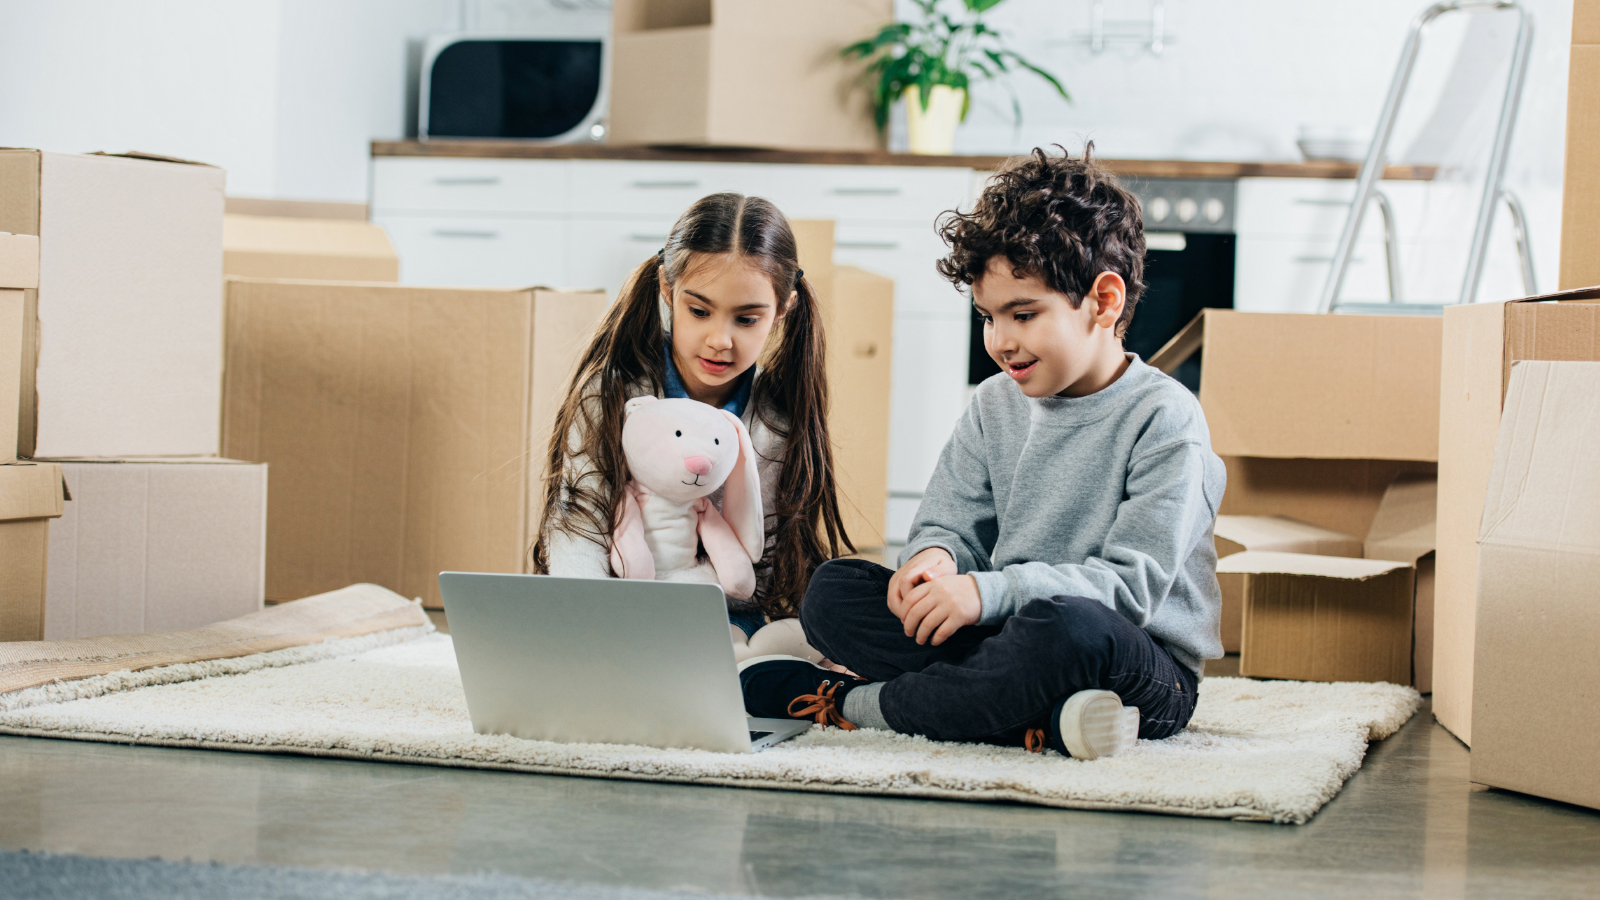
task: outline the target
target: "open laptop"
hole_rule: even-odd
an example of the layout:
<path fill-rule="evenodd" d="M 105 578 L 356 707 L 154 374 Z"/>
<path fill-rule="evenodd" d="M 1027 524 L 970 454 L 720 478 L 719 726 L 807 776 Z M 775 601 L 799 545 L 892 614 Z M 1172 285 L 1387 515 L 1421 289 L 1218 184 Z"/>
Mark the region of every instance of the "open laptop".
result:
<path fill-rule="evenodd" d="M 750 718 L 745 715 L 723 594 L 719 586 L 618 579 L 575 579 L 550 576 L 443 572 L 438 578 L 474 731 L 546 741 L 612 743 L 743 753 L 761 750 L 808 730 L 810 721 Z"/>

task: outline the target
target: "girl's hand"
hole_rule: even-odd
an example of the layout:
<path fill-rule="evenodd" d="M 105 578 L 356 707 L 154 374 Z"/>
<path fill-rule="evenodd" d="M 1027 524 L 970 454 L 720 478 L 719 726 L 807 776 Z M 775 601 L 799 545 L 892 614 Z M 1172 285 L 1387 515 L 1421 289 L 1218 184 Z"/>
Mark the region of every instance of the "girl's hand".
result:
<path fill-rule="evenodd" d="M 919 646 L 930 642 L 937 647 L 963 627 L 977 623 L 982 615 L 981 600 L 976 580 L 970 575 L 954 577 L 943 577 L 928 581 L 910 590 L 907 596 L 907 613 L 902 617 L 907 637 L 914 636 Z"/>
<path fill-rule="evenodd" d="M 931 547 L 918 553 L 895 573 L 890 580 L 887 597 L 888 609 L 904 623 L 910 604 L 906 597 L 913 588 L 944 576 L 958 574 L 957 566 L 952 556 L 942 548 Z"/>

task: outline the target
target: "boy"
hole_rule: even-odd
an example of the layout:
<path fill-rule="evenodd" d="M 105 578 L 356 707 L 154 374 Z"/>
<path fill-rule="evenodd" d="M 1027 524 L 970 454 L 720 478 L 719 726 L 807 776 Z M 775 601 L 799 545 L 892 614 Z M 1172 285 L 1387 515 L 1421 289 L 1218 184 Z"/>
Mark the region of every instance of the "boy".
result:
<path fill-rule="evenodd" d="M 1115 755 L 1140 738 L 1165 739 L 1188 724 L 1204 660 L 1220 657 L 1220 601 L 1212 529 L 1226 480 L 1197 401 L 1183 386 L 1123 350 L 1122 341 L 1141 291 L 1145 246 L 1139 202 L 1088 156 L 1079 159 L 1047 156 L 1041 149 L 996 174 L 970 214 L 949 213 L 939 227 L 951 250 L 938 269 L 957 286 L 970 285 L 974 305 L 984 320 L 984 346 L 1003 371 L 984 382 L 947 443 L 919 510 L 897 572 L 853 558 L 830 561 L 815 571 L 801 607 L 801 621 L 809 643 L 832 661 L 833 671 L 787 656 L 756 658 L 740 667 L 747 710 L 752 716 L 810 718 L 844 728 L 876 727 L 938 739 L 1046 747 L 1082 760 Z"/>

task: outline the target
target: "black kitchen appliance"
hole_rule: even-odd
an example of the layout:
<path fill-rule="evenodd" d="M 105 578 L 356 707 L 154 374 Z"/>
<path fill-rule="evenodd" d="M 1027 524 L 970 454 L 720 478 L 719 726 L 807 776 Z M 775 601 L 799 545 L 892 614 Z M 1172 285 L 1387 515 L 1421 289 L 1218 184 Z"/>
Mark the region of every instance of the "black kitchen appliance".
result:
<path fill-rule="evenodd" d="M 431 36 L 424 50 L 419 93 L 418 129 L 421 140 L 444 138 L 499 138 L 551 143 L 600 140 L 604 135 L 605 77 L 605 42 L 598 38 L 572 38 L 454 35 Z"/>

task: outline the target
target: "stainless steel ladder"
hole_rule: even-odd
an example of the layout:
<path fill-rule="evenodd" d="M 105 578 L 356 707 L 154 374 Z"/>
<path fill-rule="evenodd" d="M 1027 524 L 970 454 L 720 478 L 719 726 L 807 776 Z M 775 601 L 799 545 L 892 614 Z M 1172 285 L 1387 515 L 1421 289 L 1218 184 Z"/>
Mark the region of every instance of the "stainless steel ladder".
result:
<path fill-rule="evenodd" d="M 1504 173 L 1529 60 L 1533 34 L 1532 15 L 1516 0 L 1445 0 L 1428 7 L 1413 20 L 1373 138 L 1359 172 L 1355 194 L 1337 244 L 1330 271 L 1319 302 L 1319 312 L 1327 313 L 1335 311 L 1368 203 L 1376 200 L 1384 219 L 1390 303 L 1402 302 L 1399 266 L 1398 235 L 1392 208 L 1387 198 L 1376 186 L 1386 167 L 1387 147 L 1420 50 L 1423 29 L 1439 16 L 1452 12 L 1479 13 L 1512 10 L 1518 14 L 1518 29 L 1464 277 L 1457 303 L 1473 303 L 1481 281 L 1488 242 L 1496 209 L 1503 201 L 1510 212 L 1520 259 L 1522 280 L 1528 294 L 1537 293 L 1524 211 L 1518 198 L 1503 186 Z"/>

